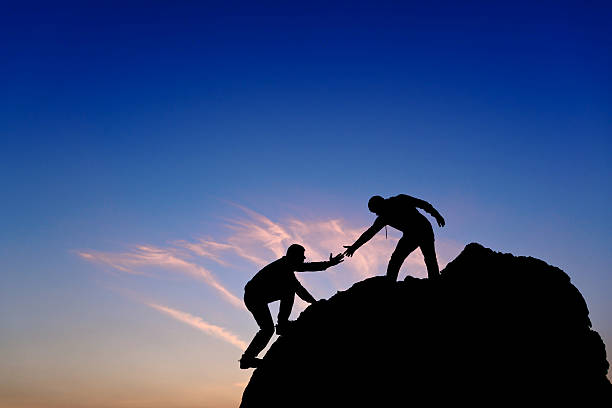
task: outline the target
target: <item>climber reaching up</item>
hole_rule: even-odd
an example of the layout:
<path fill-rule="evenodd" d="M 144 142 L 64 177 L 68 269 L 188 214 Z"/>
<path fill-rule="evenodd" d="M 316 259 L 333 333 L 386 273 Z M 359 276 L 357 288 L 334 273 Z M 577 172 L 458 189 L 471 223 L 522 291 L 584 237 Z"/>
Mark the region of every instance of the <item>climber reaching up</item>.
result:
<path fill-rule="evenodd" d="M 309 303 L 316 302 L 315 298 L 305 289 L 297 279 L 293 272 L 322 271 L 343 261 L 344 255 L 340 254 L 330 257 L 328 261 L 305 263 L 305 249 L 301 245 L 293 244 L 287 249 L 286 255 L 264 267 L 246 284 L 244 296 L 245 305 L 252 314 L 260 328 L 240 360 L 240 369 L 257 367 L 261 361 L 257 356 L 266 346 L 274 333 L 274 326 L 268 303 L 279 300 L 281 301 L 278 315 L 278 322 L 276 328 L 277 334 L 282 335 L 286 333 L 290 326 L 289 318 L 296 294 L 305 301 Z"/>

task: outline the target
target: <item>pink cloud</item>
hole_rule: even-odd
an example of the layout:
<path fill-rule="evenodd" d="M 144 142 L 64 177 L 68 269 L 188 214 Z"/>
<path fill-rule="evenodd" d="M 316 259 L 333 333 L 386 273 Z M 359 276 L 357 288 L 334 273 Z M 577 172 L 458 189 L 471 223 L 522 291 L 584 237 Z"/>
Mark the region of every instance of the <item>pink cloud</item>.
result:
<path fill-rule="evenodd" d="M 238 206 L 245 216 L 228 220 L 225 238 L 217 239 L 211 237 L 189 240 L 185 239 L 177 240 L 167 247 L 161 248 L 148 245 L 140 245 L 127 252 L 109 253 L 94 251 L 84 251 L 76 252 L 85 260 L 106 263 L 121 272 L 146 275 L 145 268 L 156 267 L 190 276 L 203 281 L 214 289 L 233 306 L 245 309 L 243 302 L 223 285 L 211 270 L 198 264 L 198 258 L 211 260 L 224 268 L 219 270 L 212 268 L 218 275 L 240 259 L 254 266 L 250 275 L 243 278 L 245 282 L 261 268 L 284 254 L 287 247 L 293 243 L 299 243 L 306 248 L 307 261 L 319 261 L 328 259 L 330 251 L 336 254 L 344 250 L 343 245 L 351 245 L 369 225 L 354 226 L 342 219 L 325 219 L 305 220 L 292 217 L 277 222 L 243 206 Z M 358 250 L 352 258 L 346 258 L 345 262 L 320 274 L 299 273 L 298 278 L 310 289 L 317 290 L 313 293 L 316 297 L 332 295 L 336 290 L 344 290 L 354 283 L 368 277 L 385 274 L 388 261 L 399 238 L 398 232 L 389 227 L 388 239 L 380 232 L 372 240 Z M 405 260 L 401 273 L 426 278 L 426 269 L 421 252 L 417 250 Z M 447 241 L 437 241 L 438 257 L 441 269 L 461 248 Z"/>
<path fill-rule="evenodd" d="M 172 271 L 178 272 L 201 280 L 216 290 L 228 301 L 233 305 L 240 308 L 245 308 L 243 302 L 221 284 L 212 272 L 202 266 L 186 260 L 180 257 L 180 253 L 171 249 L 158 248 L 151 246 L 141 245 L 136 247 L 131 252 L 115 253 L 107 253 L 96 251 L 78 251 L 77 254 L 88 261 L 93 261 L 107 264 L 116 269 L 129 273 L 143 274 L 142 272 L 138 272 L 137 268 L 157 267 Z"/>
<path fill-rule="evenodd" d="M 318 261 L 327 259 L 330 252 L 336 254 L 344 250 L 343 245 L 351 245 L 369 225 L 358 227 L 349 225 L 345 220 L 337 219 L 302 220 L 295 218 L 290 218 L 280 221 L 274 221 L 263 215 L 241 206 L 236 206 L 243 211 L 245 217 L 228 220 L 229 233 L 223 241 L 217 241 L 213 239 L 203 240 L 192 244 L 205 245 L 205 251 L 199 251 L 199 248 L 192 248 L 194 254 L 214 259 L 221 259 L 228 263 L 230 256 L 235 255 L 254 264 L 254 272 L 284 254 L 287 247 L 293 243 L 299 243 L 306 248 L 307 261 Z M 367 244 L 360 248 L 352 258 L 347 258 L 344 263 L 325 274 L 328 283 L 324 284 L 319 281 L 317 285 L 327 287 L 323 290 L 328 293 L 334 290 L 343 289 L 358 280 L 385 273 L 388 260 L 397 242 L 398 238 L 390 234 L 387 240 L 382 234 L 378 234 Z M 403 270 L 420 277 L 426 276 L 424 260 L 418 250 L 405 261 Z M 306 274 L 298 274 L 302 279 L 313 280 Z"/>

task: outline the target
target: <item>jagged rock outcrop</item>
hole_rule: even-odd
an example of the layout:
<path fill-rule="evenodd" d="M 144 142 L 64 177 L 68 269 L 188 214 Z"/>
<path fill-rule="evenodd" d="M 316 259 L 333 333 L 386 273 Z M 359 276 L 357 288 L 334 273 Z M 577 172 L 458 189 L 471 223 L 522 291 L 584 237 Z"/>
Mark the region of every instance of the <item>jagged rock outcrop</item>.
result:
<path fill-rule="evenodd" d="M 265 356 L 263 365 L 255 370 L 243 396 L 241 407 L 408 406 L 454 404 L 497 406 L 507 403 L 550 406 L 557 403 L 585 406 L 612 406 L 612 386 L 605 376 L 609 367 L 602 338 L 591 327 L 586 302 L 563 271 L 537 259 L 494 252 L 477 244 L 471 244 L 443 270 L 441 279 L 436 282 L 408 277 L 402 282 L 391 283 L 381 275 L 357 283 L 349 289 L 308 307 L 300 316 L 292 331 L 275 342 Z"/>

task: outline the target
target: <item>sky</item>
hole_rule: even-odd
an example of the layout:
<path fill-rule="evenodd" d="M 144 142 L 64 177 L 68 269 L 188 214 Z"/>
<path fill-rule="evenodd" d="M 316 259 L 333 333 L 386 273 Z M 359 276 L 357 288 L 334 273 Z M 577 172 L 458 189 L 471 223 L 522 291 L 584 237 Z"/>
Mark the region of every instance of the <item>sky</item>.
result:
<path fill-rule="evenodd" d="M 236 407 L 252 371 L 238 369 L 238 358 L 258 328 L 242 301 L 244 284 L 263 266 L 281 256 L 292 242 L 305 245 L 307 261 L 320 261 L 348 245 L 375 220 L 366 208 L 369 196 L 405 193 L 429 201 L 447 219 L 444 229 L 434 225 L 439 263 L 442 268 L 472 241 L 498 251 L 536 257 L 564 270 L 586 299 L 594 327 L 612 351 L 612 282 L 608 272 L 611 258 L 612 49 L 611 6 L 603 2 L 426 2 L 276 3 L 275 2 L 23 2 L 3 5 L 0 15 L 0 190 L 0 256 L 2 275 L 0 294 L 0 407 Z M 387 239 L 382 232 L 343 264 L 322 273 L 297 274 L 316 299 L 327 298 L 364 278 L 383 274 L 400 232 L 389 228 Z M 427 275 L 419 249 L 406 260 L 399 277 Z M 292 319 L 307 305 L 297 300 Z M 279 305 L 270 305 L 275 318 Z"/>

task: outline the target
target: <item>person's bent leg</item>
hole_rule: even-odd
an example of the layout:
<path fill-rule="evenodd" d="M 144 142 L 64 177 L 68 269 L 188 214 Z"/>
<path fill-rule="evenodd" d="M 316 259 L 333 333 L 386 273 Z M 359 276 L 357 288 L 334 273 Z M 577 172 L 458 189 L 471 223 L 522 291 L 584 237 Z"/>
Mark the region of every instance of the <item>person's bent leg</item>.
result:
<path fill-rule="evenodd" d="M 288 322 L 294 302 L 295 295 L 296 294 L 292 293 L 282 298 L 280 303 L 278 317 L 278 324 L 280 325 Z"/>
<path fill-rule="evenodd" d="M 439 268 L 436 255 L 435 248 L 435 243 L 433 239 L 429 239 L 420 245 L 421 250 L 423 254 L 425 263 L 427 268 L 428 278 L 433 280 L 440 278 Z"/>
<path fill-rule="evenodd" d="M 267 303 L 263 302 L 245 302 L 248 309 L 253 315 L 259 326 L 259 330 L 245 351 L 243 357 L 255 358 L 267 345 L 274 333 L 274 323 Z"/>
<path fill-rule="evenodd" d="M 278 316 L 278 321 L 276 329 L 276 333 L 279 335 L 284 335 L 289 331 L 291 326 L 289 320 L 290 315 L 294 301 L 295 295 L 296 294 L 292 293 L 281 299 Z"/>
<path fill-rule="evenodd" d="M 404 261 L 410 254 L 410 253 L 416 249 L 418 245 L 405 237 L 402 237 L 399 241 L 389 261 L 386 274 L 388 278 L 394 282 L 396 281 L 399 273 L 400 268 Z"/>

